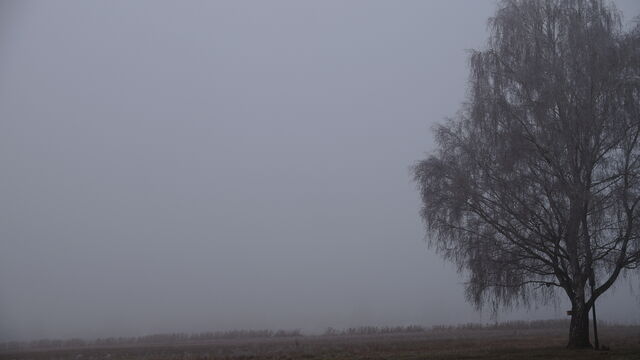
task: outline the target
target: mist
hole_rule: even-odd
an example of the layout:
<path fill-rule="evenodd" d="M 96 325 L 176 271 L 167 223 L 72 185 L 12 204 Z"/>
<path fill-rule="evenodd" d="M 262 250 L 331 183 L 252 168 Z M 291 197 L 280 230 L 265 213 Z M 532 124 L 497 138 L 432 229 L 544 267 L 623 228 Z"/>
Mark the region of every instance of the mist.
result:
<path fill-rule="evenodd" d="M 492 321 L 490 309 L 478 311 L 465 301 L 464 276 L 428 247 L 419 214 L 420 200 L 409 168 L 433 147 L 432 125 L 456 113 L 466 94 L 469 49 L 483 48 L 487 37 L 486 21 L 495 11 L 496 1 L 269 1 L 201 1 L 179 2 L 157 1 L 4 1 L 0 5 L 0 195 L 0 341 L 48 338 L 131 336 L 162 332 L 240 329 L 300 329 L 311 333 L 334 327 L 369 325 L 448 324 Z M 599 319 L 627 323 L 640 323 L 639 278 L 630 276 L 598 301 Z M 500 320 L 566 318 L 567 304 L 560 296 L 558 301 L 497 314 Z M 615 1 L 627 24 L 640 13 L 640 4 L 635 0 Z"/>

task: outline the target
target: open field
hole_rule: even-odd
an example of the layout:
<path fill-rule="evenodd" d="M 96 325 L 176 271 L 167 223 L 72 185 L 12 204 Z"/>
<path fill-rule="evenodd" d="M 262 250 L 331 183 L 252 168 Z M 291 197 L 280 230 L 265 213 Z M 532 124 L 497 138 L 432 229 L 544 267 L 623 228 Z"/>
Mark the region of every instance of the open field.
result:
<path fill-rule="evenodd" d="M 0 352 L 0 359 L 72 359 L 76 360 L 101 359 L 117 360 L 122 359 L 167 359 L 319 359 L 400 359 L 404 360 L 419 359 L 640 359 L 640 327 L 609 327 L 601 329 L 601 343 L 609 346 L 612 350 L 598 352 L 590 350 L 574 351 L 565 349 L 566 331 L 561 329 L 485 330 L 428 331 L 405 334 L 334 336 L 306 336 L 302 337 L 222 340 L 155 345 L 151 344 L 143 345 L 94 346 L 72 349 L 53 349 L 10 351 Z"/>

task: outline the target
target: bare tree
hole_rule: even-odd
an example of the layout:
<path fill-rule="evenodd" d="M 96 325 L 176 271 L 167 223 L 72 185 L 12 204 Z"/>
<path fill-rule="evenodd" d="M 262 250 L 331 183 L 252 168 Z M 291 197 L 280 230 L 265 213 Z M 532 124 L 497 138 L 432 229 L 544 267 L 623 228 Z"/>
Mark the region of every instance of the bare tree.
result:
<path fill-rule="evenodd" d="M 504 0 L 489 22 L 491 33 L 486 50 L 473 52 L 470 61 L 471 72 L 468 99 L 456 117 L 436 127 L 435 132 L 438 150 L 413 168 L 423 202 L 421 214 L 425 221 L 431 245 L 468 275 L 467 297 L 479 307 L 486 303 L 508 307 L 551 299 L 559 288 L 566 293 L 572 304 L 569 347 L 589 347 L 589 312 L 597 298 L 609 289 L 623 272 L 640 265 L 640 27 L 624 32 L 617 9 L 598 0 Z M 592 278 L 595 283 L 592 292 L 585 286 Z"/>

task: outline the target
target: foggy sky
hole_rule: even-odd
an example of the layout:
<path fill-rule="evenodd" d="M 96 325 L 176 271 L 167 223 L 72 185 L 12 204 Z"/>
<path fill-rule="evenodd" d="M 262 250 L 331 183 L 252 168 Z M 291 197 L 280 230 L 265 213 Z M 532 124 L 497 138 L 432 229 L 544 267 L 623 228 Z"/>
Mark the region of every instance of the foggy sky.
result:
<path fill-rule="evenodd" d="M 421 204 L 408 168 L 433 148 L 431 125 L 456 112 L 465 95 L 468 49 L 482 48 L 487 39 L 486 22 L 495 10 L 495 1 L 226 1 L 4 1 L 0 3 L 0 256 L 0 340 L 141 335 L 149 333 L 257 328 L 300 328 L 309 332 L 359 325 L 447 324 L 490 321 L 489 311 L 477 312 L 464 299 L 463 276 L 427 247 L 418 210 Z M 640 301 L 636 279 L 622 282 L 599 303 L 599 320 L 640 322 Z M 501 314 L 498 320 L 562 318 L 567 307 L 564 299 L 556 304 Z M 633 0 L 615 2 L 629 20 L 640 12 L 640 3 Z"/>

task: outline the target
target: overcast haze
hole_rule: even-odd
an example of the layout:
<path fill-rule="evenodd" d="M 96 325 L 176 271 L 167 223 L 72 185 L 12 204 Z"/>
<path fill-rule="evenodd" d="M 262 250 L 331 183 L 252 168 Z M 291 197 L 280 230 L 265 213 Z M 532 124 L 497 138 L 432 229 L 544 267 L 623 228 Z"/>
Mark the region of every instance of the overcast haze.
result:
<path fill-rule="evenodd" d="M 489 312 L 477 312 L 464 301 L 463 277 L 426 246 L 424 228 L 418 215 L 419 197 L 408 168 L 432 149 L 431 125 L 456 112 L 465 95 L 468 49 L 483 47 L 487 38 L 486 23 L 495 10 L 495 1 L 173 1 L 4 1 L 0 5 L 0 281 L 0 340 L 141 335 L 147 333 L 255 328 L 299 328 L 312 333 L 330 326 L 433 324 L 490 321 Z M 598 319 L 640 323 L 640 303 L 637 278 L 622 282 L 600 301 Z M 565 317 L 566 303 L 502 314 L 498 320 Z M 615 2 L 628 20 L 640 13 L 640 2 L 629 0 Z"/>

